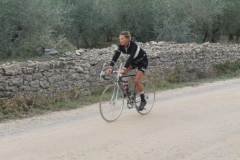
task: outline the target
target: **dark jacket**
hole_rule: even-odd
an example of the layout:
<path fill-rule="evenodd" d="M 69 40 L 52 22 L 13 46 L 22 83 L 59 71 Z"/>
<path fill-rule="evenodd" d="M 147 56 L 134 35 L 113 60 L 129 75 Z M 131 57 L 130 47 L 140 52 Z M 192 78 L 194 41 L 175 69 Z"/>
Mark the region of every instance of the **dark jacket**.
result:
<path fill-rule="evenodd" d="M 137 63 L 146 58 L 147 58 L 146 53 L 143 49 L 134 42 L 130 41 L 128 47 L 126 47 L 120 44 L 119 45 L 112 59 L 113 63 L 112 61 L 110 65 L 110 66 L 114 66 L 114 63 L 113 62 L 116 62 L 118 59 L 121 53 L 130 55 L 127 61 L 124 66 L 124 68 L 128 68 L 132 63 Z"/>

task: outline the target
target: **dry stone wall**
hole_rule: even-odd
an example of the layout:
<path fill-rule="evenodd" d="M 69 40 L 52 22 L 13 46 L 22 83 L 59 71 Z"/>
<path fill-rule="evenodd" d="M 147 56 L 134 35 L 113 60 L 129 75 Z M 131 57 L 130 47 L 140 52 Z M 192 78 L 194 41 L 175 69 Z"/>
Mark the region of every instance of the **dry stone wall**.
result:
<path fill-rule="evenodd" d="M 116 46 L 111 47 L 102 49 L 82 49 L 78 50 L 74 53 L 66 53 L 66 54 L 48 61 L 42 62 L 38 61 L 18 62 L 6 63 L 0 65 L 0 97 L 10 97 L 16 94 L 28 94 L 39 93 L 49 95 L 57 92 L 68 91 L 76 87 L 77 87 L 80 95 L 87 95 L 100 86 L 108 83 L 110 83 L 99 79 L 99 72 L 104 61 L 112 59 L 113 53 Z M 186 44 L 176 44 L 172 42 L 151 42 L 147 43 L 137 43 L 146 50 L 149 60 L 149 66 L 148 71 L 151 76 L 160 77 L 169 72 L 174 72 L 175 68 L 180 65 L 184 65 L 191 69 L 197 69 L 202 71 L 206 71 L 212 69 L 213 65 L 223 63 L 227 61 L 233 62 L 240 59 L 240 45 L 230 45 L 226 46 L 219 44 L 213 44 L 209 43 L 199 44 L 190 43 Z M 126 59 L 126 56 L 123 56 L 119 59 Z"/>

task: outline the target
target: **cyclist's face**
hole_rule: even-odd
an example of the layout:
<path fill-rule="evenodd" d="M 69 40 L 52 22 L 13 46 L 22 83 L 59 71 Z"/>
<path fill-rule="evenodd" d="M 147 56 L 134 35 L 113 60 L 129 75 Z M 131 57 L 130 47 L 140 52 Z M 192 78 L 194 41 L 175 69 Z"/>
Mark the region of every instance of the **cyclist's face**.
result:
<path fill-rule="evenodd" d="M 121 45 L 128 46 L 129 42 L 130 39 L 125 37 L 124 35 L 119 35 L 119 40 Z"/>

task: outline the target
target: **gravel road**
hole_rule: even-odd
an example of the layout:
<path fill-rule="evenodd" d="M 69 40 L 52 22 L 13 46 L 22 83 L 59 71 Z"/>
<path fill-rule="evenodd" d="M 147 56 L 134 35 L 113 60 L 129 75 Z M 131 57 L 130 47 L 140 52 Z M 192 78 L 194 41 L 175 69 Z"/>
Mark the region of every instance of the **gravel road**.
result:
<path fill-rule="evenodd" d="M 158 92 L 156 96 L 156 102 L 154 108 L 149 114 L 144 116 L 140 115 L 133 109 L 130 110 L 125 107 L 121 116 L 116 122 L 110 123 L 105 122 L 101 117 L 99 113 L 98 104 L 87 106 L 81 108 L 68 111 L 55 112 L 46 115 L 0 123 L 0 159 L 7 160 L 109 160 L 124 160 L 128 159 L 135 160 L 149 159 L 153 160 L 166 159 L 172 160 L 178 159 L 191 160 L 195 159 L 240 160 L 240 79 L 229 80 L 202 84 L 198 86 L 181 88 Z"/>

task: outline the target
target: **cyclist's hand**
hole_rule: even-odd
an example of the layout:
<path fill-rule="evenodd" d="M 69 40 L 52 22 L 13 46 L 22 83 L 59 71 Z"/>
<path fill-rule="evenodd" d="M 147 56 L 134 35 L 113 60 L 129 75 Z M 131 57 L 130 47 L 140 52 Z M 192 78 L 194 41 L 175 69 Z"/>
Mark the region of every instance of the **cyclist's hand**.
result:
<path fill-rule="evenodd" d="M 110 68 L 105 71 L 106 74 L 110 74 L 112 72 L 112 68 Z"/>

